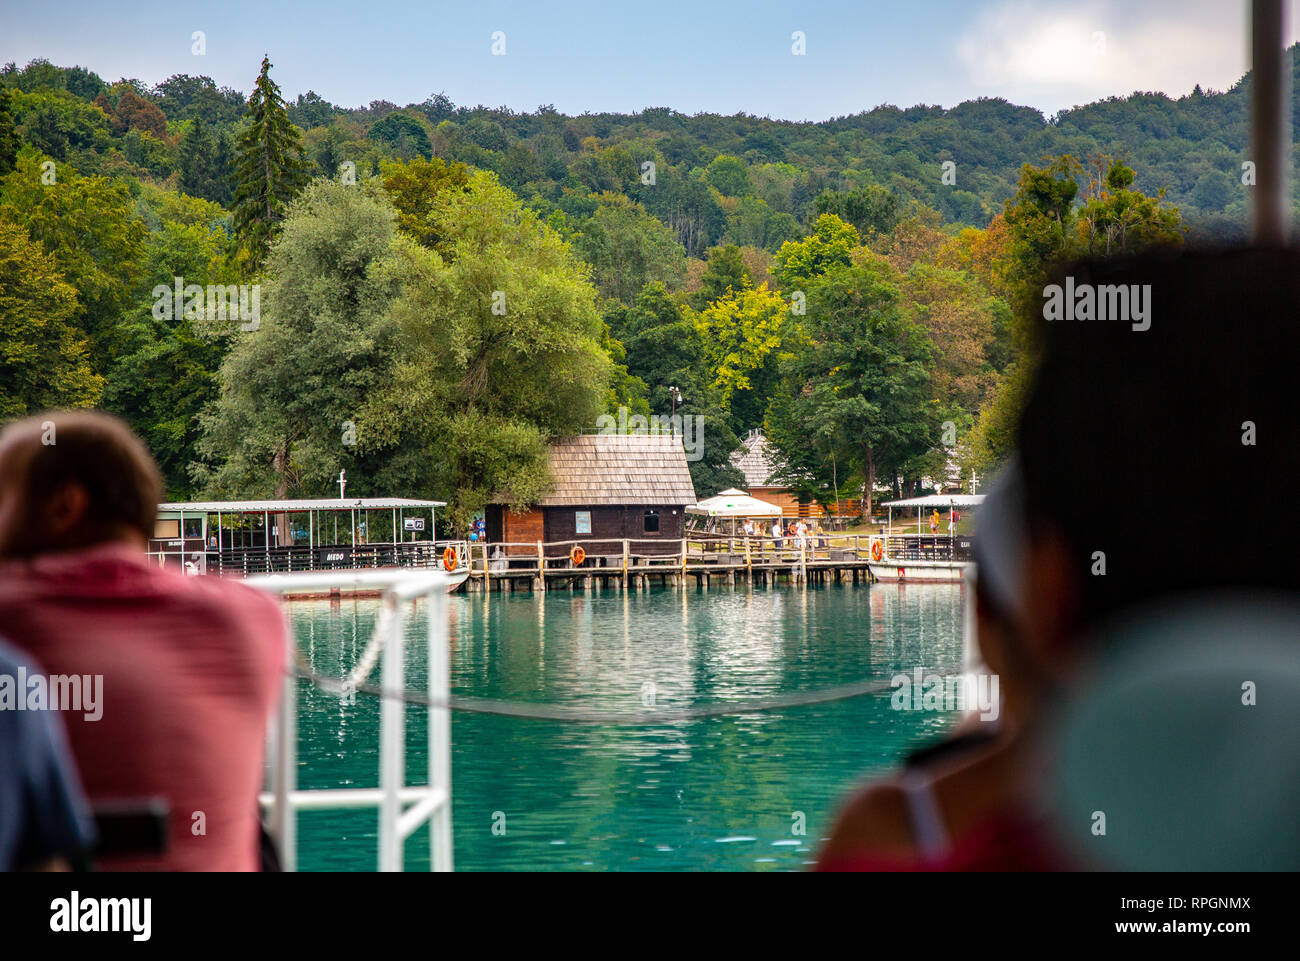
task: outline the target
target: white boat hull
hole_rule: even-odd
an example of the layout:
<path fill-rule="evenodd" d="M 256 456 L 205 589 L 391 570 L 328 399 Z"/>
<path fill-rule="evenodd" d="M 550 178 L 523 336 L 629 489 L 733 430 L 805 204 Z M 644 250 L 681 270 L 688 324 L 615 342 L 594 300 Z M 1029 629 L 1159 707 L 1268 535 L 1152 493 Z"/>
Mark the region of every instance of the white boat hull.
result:
<path fill-rule="evenodd" d="M 973 566 L 971 562 L 919 560 L 907 561 L 894 561 L 886 559 L 879 562 L 869 562 L 868 567 L 877 581 L 900 583 L 912 582 L 935 583 L 956 583 L 961 581 L 966 568 Z"/>

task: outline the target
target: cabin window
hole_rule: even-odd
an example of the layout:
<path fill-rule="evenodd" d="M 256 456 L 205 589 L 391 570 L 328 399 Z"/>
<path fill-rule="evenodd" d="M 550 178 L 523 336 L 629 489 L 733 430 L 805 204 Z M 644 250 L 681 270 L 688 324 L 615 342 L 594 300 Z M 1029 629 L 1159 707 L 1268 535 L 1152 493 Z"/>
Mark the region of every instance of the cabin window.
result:
<path fill-rule="evenodd" d="M 201 517 L 186 517 L 184 520 L 184 534 L 185 538 L 196 539 L 203 537 L 203 525 L 204 519 Z"/>
<path fill-rule="evenodd" d="M 590 535 L 592 532 L 590 511 L 575 511 L 575 534 L 580 535 Z"/>
<path fill-rule="evenodd" d="M 643 529 L 644 533 L 659 533 L 660 529 L 660 520 L 658 511 L 648 510 L 644 512 L 643 521 Z"/>
<path fill-rule="evenodd" d="M 157 519 L 155 523 L 154 537 L 157 539 L 174 539 L 180 537 L 180 525 L 178 519 Z"/>

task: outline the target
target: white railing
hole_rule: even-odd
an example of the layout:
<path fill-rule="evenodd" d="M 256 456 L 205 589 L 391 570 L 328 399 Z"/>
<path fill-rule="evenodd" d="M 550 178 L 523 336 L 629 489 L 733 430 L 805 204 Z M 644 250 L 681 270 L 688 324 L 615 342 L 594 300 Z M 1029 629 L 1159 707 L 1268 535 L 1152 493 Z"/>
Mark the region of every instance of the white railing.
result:
<path fill-rule="evenodd" d="M 449 707 L 428 707 L 427 785 L 414 787 L 405 783 L 405 703 L 400 697 L 382 696 L 380 710 L 379 788 L 297 790 L 297 706 L 296 645 L 290 630 L 286 676 L 280 706 L 269 737 L 270 790 L 261 796 L 261 803 L 270 810 L 270 832 L 277 844 L 285 871 L 296 870 L 297 812 L 303 810 L 379 807 L 379 871 L 402 871 L 404 841 L 427 820 L 430 825 L 430 866 L 433 871 L 453 870 L 451 814 L 450 716 Z M 448 704 L 449 682 L 446 634 L 446 598 L 450 578 L 441 571 L 391 569 L 362 571 L 306 572 L 249 577 L 247 583 L 273 594 L 300 593 L 337 589 L 384 589 L 380 603 L 385 606 L 387 636 L 382 639 L 381 686 L 387 693 L 404 690 L 403 633 L 406 605 L 424 596 L 428 602 L 428 696 L 430 704 Z"/>

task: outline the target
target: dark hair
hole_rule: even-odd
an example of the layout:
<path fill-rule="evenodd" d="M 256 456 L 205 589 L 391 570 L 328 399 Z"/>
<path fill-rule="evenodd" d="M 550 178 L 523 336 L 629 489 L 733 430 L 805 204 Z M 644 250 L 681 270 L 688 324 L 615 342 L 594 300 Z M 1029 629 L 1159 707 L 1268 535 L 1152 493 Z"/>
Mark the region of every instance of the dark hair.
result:
<path fill-rule="evenodd" d="M 1019 428 L 1019 446 L 1030 532 L 1044 520 L 1060 531 L 1072 553 L 1082 590 L 1082 618 L 1085 625 L 1134 603 L 1167 594 L 1218 588 L 1296 588 L 1299 564 L 1271 565 L 1270 545 L 1286 542 L 1286 555 L 1293 554 L 1291 527 L 1268 531 L 1257 514 L 1257 496 L 1280 497 L 1300 476 L 1300 443 L 1295 422 L 1300 309 L 1300 251 L 1261 249 L 1228 251 L 1160 252 L 1105 262 L 1084 262 L 1065 269 L 1056 282 L 1072 276 L 1074 285 L 1149 285 L 1150 329 L 1136 330 L 1125 320 L 1055 320 L 1043 323 L 1043 351 Z M 1242 498 L 1246 510 L 1212 501 L 1215 490 Z M 1105 575 L 1092 574 L 1096 551 L 1105 552 Z M 1235 530 L 1221 519 L 1245 513 L 1247 524 Z"/>
<path fill-rule="evenodd" d="M 142 442 L 121 419 L 98 411 L 80 410 L 42 414 L 11 425 L 5 432 L 6 436 L 19 435 L 31 446 L 22 483 L 32 503 L 68 483 L 79 484 L 88 494 L 87 514 L 83 528 L 91 543 L 106 539 L 124 527 L 148 538 L 153 537 L 162 487 L 158 466 Z"/>

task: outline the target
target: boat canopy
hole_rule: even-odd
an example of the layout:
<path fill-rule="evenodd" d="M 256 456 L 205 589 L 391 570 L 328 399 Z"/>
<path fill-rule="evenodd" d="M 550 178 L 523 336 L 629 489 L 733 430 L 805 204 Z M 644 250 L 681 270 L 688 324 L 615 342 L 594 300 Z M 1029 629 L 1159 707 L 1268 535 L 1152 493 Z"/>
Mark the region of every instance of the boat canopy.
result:
<path fill-rule="evenodd" d="M 686 513 L 700 514 L 711 517 L 781 517 L 782 509 L 778 506 L 751 496 L 737 489 L 729 489 L 685 508 Z"/>
<path fill-rule="evenodd" d="M 446 506 L 444 501 L 402 498 L 321 498 L 317 499 L 302 499 L 178 502 L 160 503 L 158 509 L 160 514 L 220 513 L 224 514 L 251 513 L 272 513 L 417 508 L 438 508 Z"/>
<path fill-rule="evenodd" d="M 981 505 L 986 495 L 980 494 L 945 494 L 941 495 L 929 495 L 884 502 L 879 506 L 892 507 L 946 507 L 950 506 L 965 507 L 972 507 Z"/>

